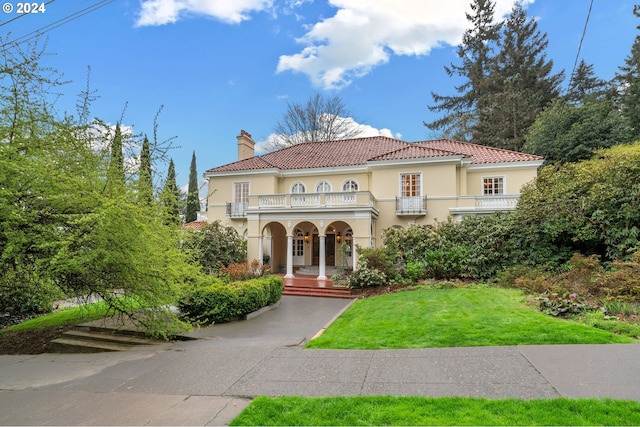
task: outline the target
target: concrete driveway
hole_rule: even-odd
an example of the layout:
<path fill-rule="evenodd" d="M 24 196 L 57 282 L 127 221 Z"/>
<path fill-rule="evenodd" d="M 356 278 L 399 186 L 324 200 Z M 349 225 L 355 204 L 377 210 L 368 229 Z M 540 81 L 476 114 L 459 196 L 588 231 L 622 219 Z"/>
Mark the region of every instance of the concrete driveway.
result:
<path fill-rule="evenodd" d="M 198 340 L 162 344 L 118 353 L 0 356 L 0 425 L 225 425 L 257 395 L 297 395 L 301 396 L 366 395 L 473 396 L 491 398 L 605 397 L 640 400 L 640 345 L 579 345 L 484 347 L 364 351 L 306 350 L 299 345 L 312 337 L 349 305 L 352 300 L 285 296 L 277 308 L 250 320 L 214 326 L 192 332 Z"/>

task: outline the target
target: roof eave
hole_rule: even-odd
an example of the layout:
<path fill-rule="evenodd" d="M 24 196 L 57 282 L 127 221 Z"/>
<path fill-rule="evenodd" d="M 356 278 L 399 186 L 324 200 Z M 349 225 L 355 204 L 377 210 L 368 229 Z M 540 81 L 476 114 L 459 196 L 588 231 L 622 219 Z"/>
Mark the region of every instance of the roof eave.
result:
<path fill-rule="evenodd" d="M 217 172 L 213 171 L 208 171 L 204 173 L 204 178 L 206 179 L 214 177 L 239 176 L 271 175 L 278 176 L 283 172 L 277 168 L 266 168 L 264 169 L 255 169 L 239 170 L 221 171 Z"/>
<path fill-rule="evenodd" d="M 367 165 L 372 168 L 385 167 L 390 167 L 425 164 L 440 163 L 459 163 L 466 157 L 463 155 L 456 155 L 454 156 L 445 156 L 425 158 L 397 159 L 368 161 Z"/>
<path fill-rule="evenodd" d="M 544 161 L 542 158 L 541 160 L 537 160 L 519 161 L 518 160 L 507 162 L 483 163 L 471 163 L 468 167 L 468 171 L 481 170 L 502 169 L 500 170 L 511 169 L 537 168 L 543 165 Z"/>

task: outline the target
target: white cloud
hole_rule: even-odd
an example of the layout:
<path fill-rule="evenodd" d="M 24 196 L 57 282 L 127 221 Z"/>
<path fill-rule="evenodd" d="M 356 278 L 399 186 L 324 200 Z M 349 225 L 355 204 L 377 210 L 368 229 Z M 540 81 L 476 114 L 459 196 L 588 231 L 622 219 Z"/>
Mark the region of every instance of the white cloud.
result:
<path fill-rule="evenodd" d="M 173 23 L 186 16 L 193 15 L 199 15 L 211 17 L 227 23 L 237 24 L 249 18 L 248 14 L 251 12 L 256 12 L 268 9 L 272 6 L 273 0 L 142 0 L 140 13 L 136 25 L 141 26 L 163 25 Z"/>
<path fill-rule="evenodd" d="M 297 40 L 305 47 L 298 53 L 280 56 L 276 72 L 292 71 L 308 75 L 314 85 L 328 90 L 343 88 L 357 78 L 369 73 L 374 67 L 389 62 L 391 55 L 427 55 L 431 50 L 445 44 L 458 45 L 465 30 L 469 25 L 465 13 L 471 12 L 469 0 L 328 0 L 330 4 L 338 9 L 335 15 L 314 24 L 306 34 Z M 509 13 L 516 0 L 496 0 L 495 17 L 500 19 Z"/>
<path fill-rule="evenodd" d="M 366 124 L 361 124 L 355 121 L 353 118 L 349 117 L 344 119 L 346 124 L 357 130 L 358 134 L 356 137 L 364 137 L 383 136 L 392 138 L 401 139 L 402 135 L 399 133 L 393 133 L 390 129 L 386 128 L 378 129 Z M 255 146 L 255 150 L 257 154 L 263 154 L 269 151 L 274 146 L 274 142 L 279 141 L 279 135 L 272 133 L 263 141 L 257 142 Z"/>

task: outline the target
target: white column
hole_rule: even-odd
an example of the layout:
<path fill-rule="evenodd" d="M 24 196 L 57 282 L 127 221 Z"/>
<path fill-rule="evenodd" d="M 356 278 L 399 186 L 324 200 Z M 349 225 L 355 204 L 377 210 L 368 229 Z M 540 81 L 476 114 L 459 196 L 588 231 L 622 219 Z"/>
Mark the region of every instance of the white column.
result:
<path fill-rule="evenodd" d="M 269 263 L 272 269 L 272 271 L 275 271 L 273 264 L 272 247 L 272 236 L 267 234 L 266 239 L 266 246 L 267 254 L 270 258 Z"/>
<path fill-rule="evenodd" d="M 293 235 L 287 235 L 287 258 L 286 273 L 285 278 L 294 278 L 293 271 Z"/>
<path fill-rule="evenodd" d="M 258 260 L 260 263 L 261 266 L 263 263 L 264 254 L 263 243 L 263 235 L 260 235 L 259 238 L 259 243 Z"/>
<path fill-rule="evenodd" d="M 319 274 L 316 280 L 327 280 L 326 273 L 326 235 L 319 235 Z"/>
<path fill-rule="evenodd" d="M 356 247 L 356 243 L 355 236 L 352 236 L 351 250 L 352 262 L 352 267 L 353 271 L 355 271 L 357 266 L 357 260 Z"/>

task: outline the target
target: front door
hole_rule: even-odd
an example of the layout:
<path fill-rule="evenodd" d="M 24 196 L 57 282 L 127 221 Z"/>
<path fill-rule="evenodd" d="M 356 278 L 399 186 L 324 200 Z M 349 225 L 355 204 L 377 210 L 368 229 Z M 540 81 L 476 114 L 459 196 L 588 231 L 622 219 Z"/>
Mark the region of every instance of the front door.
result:
<path fill-rule="evenodd" d="M 335 266 L 335 253 L 336 249 L 335 234 L 328 234 L 325 239 L 325 266 Z M 318 266 L 320 257 L 319 248 L 320 250 L 319 235 L 314 233 L 313 238 L 313 250 L 312 263 L 314 266 Z"/>

